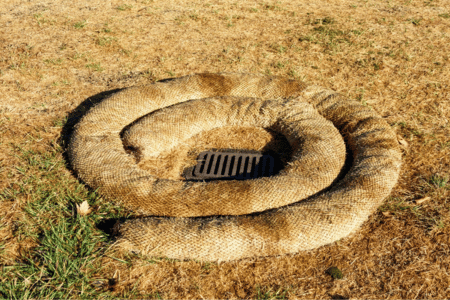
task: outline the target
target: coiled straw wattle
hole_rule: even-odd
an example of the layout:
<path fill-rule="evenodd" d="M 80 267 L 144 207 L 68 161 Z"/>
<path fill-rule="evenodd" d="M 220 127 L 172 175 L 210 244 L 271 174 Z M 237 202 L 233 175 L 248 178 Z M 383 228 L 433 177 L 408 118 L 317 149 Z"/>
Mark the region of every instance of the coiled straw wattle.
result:
<path fill-rule="evenodd" d="M 317 86 L 307 86 L 299 82 L 282 78 L 243 74 L 198 74 L 141 87 L 128 88 L 113 95 L 89 111 L 75 127 L 69 147 L 69 156 L 74 169 L 82 180 L 93 188 L 132 209 L 142 217 L 121 224 L 117 246 L 145 254 L 166 256 L 171 258 L 222 261 L 257 256 L 278 255 L 316 248 L 342 238 L 357 230 L 390 192 L 397 181 L 401 163 L 401 154 L 395 134 L 387 123 L 371 109 L 336 93 Z M 251 126 L 271 129 L 284 135 L 293 149 L 293 154 L 286 168 L 275 176 L 250 180 L 196 182 L 158 178 L 138 166 L 136 157 L 125 150 L 124 143 L 139 152 L 139 157 L 156 156 L 197 134 L 225 126 Z M 345 175 L 340 177 L 346 158 L 351 153 L 351 167 Z"/>

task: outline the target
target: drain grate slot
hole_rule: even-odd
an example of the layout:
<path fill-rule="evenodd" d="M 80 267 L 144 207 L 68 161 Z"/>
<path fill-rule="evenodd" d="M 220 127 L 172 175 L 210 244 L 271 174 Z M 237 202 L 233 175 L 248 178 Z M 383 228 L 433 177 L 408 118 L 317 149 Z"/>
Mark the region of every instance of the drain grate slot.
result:
<path fill-rule="evenodd" d="M 184 177 L 189 180 L 226 179 L 250 179 L 260 177 L 273 175 L 275 170 L 275 161 L 274 157 L 268 154 L 254 153 L 255 152 L 247 153 L 238 150 L 233 152 L 227 151 L 205 151 L 200 153 L 197 159 L 197 165 L 189 169 L 184 172 Z"/>

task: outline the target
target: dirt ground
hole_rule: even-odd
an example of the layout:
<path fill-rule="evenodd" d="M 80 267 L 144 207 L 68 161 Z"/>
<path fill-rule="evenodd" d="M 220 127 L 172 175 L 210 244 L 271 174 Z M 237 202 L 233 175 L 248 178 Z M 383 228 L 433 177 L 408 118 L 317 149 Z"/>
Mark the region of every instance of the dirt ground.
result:
<path fill-rule="evenodd" d="M 32 1 L 4 0 L 0 6 L 0 262 L 4 273 L 7 268 L 15 268 L 41 241 L 38 235 L 29 236 L 18 228 L 30 220 L 29 209 L 41 187 L 25 182 L 32 175 L 40 176 L 57 168 L 41 169 L 22 159 L 21 150 L 34 151 L 41 158 L 56 152 L 55 164 L 61 165 L 54 178 L 66 178 L 69 187 L 77 185 L 76 177 L 66 162 L 62 133 L 85 108 L 82 103 L 96 101 L 118 89 L 201 72 L 243 72 L 284 76 L 333 89 L 372 108 L 385 118 L 398 135 L 404 154 L 401 176 L 391 195 L 355 235 L 315 250 L 277 257 L 259 258 L 217 264 L 193 261 L 155 260 L 132 255 L 113 259 L 108 255 L 95 258 L 102 266 L 90 277 L 109 282 L 102 287 L 112 296 L 158 298 L 225 298 L 354 299 L 358 298 L 389 299 L 450 298 L 450 123 L 450 67 L 448 46 L 450 42 L 450 3 L 446 0 L 296 0 L 268 1 L 192 0 Z M 336 265 L 345 276 L 334 280 L 326 271 Z M 92 205 L 93 214 L 109 204 L 106 199 Z M 23 278 L 8 279 L 0 275 L 1 282 L 28 280 Z M 53 217 L 51 209 L 38 215 Z M 48 184 L 58 186 L 61 181 L 55 179 Z M 62 207 L 70 200 L 60 199 Z M 26 223 L 37 228 L 39 223 Z M 77 295 L 84 297 L 82 288 Z M 31 167 L 25 172 L 22 165 Z"/>

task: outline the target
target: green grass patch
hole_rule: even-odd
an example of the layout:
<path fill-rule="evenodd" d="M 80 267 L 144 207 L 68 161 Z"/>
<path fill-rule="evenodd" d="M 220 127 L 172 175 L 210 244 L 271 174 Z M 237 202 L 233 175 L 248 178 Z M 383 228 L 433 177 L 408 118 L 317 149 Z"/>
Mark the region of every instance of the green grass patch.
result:
<path fill-rule="evenodd" d="M 450 184 L 448 183 L 449 179 L 448 177 L 444 176 L 432 175 L 430 178 L 429 183 L 433 186 L 438 189 L 450 189 Z"/>
<path fill-rule="evenodd" d="M 90 63 L 92 64 L 88 64 L 87 63 L 86 68 L 99 72 L 103 71 L 104 69 L 102 68 L 100 63 Z"/>
<path fill-rule="evenodd" d="M 354 45 L 354 40 L 353 42 L 354 37 L 362 35 L 365 32 L 361 30 L 343 30 L 336 28 L 335 22 L 333 19 L 325 18 L 318 21 L 310 21 L 310 24 L 319 25 L 312 28 L 309 34 L 303 35 L 299 37 L 299 42 L 307 42 L 322 45 L 325 51 L 329 51 L 334 52 L 341 51 L 342 45 Z"/>
<path fill-rule="evenodd" d="M 98 244 L 105 239 L 98 232 L 88 218 L 82 217 L 73 220 L 66 218 L 61 218 L 56 222 L 50 222 L 44 226 L 41 225 L 42 230 L 39 235 L 39 246 L 32 250 L 29 254 L 21 263 L 7 268 L 3 268 L 0 274 L 2 281 L 0 292 L 3 297 L 12 299 L 43 298 L 71 298 L 80 296 L 89 297 L 99 294 L 91 284 L 90 278 L 101 266 L 93 260 L 99 252 Z"/>
<path fill-rule="evenodd" d="M 57 59 L 46 59 L 45 58 L 44 63 L 51 65 L 61 65 L 63 63 L 63 59 L 59 58 Z"/>
<path fill-rule="evenodd" d="M 86 20 L 82 20 L 84 21 L 77 22 L 73 24 L 73 27 L 77 29 L 81 29 L 85 27 L 87 25 L 87 21 Z"/>
<path fill-rule="evenodd" d="M 123 4 L 119 6 L 118 5 L 117 10 L 121 11 L 132 10 L 130 9 L 134 6 L 126 4 Z"/>
<path fill-rule="evenodd" d="M 409 211 L 413 206 L 412 204 L 405 202 L 402 198 L 394 197 L 389 197 L 384 203 L 383 205 L 378 208 L 379 211 L 384 212 L 391 212 L 395 214 L 400 213 L 404 211 Z"/>
<path fill-rule="evenodd" d="M 257 286 L 256 288 L 257 296 L 256 294 L 256 299 L 260 300 L 264 300 L 283 299 L 287 299 L 287 295 L 288 290 L 279 288 L 279 289 L 275 291 L 270 288 Z"/>
<path fill-rule="evenodd" d="M 0 277 L 0 298 L 23 299 L 97 298 L 110 293 L 104 285 L 98 286 L 99 281 L 108 283 L 110 279 L 102 273 L 101 257 L 109 242 L 107 234 L 97 228 L 104 219 L 113 219 L 127 217 L 127 213 L 110 201 L 105 201 L 94 191 L 89 190 L 66 172 L 68 166 L 62 155 L 63 149 L 52 141 L 55 149 L 47 151 L 38 151 L 31 149 L 33 140 L 40 137 L 39 132 L 31 134 L 28 140 L 22 145 L 15 145 L 13 150 L 20 163 L 14 165 L 20 177 L 15 183 L 0 191 L 0 201 L 13 201 L 18 197 L 27 199 L 23 205 L 21 217 L 15 222 L 14 235 L 18 242 L 31 239 L 36 246 L 24 251 L 15 263 L 3 264 L 1 255 L 4 245 L 0 244 Z M 75 205 L 85 201 L 86 200 L 94 211 L 86 216 L 76 215 Z M 63 126 L 67 119 L 57 120 L 58 126 Z"/>
<path fill-rule="evenodd" d="M 327 269 L 326 273 L 330 275 L 333 279 L 342 279 L 344 277 L 342 271 L 338 268 L 334 266 Z"/>
<path fill-rule="evenodd" d="M 391 214 L 399 218 L 410 218 L 416 221 L 418 225 L 419 225 L 427 231 L 444 229 L 447 224 L 444 222 L 445 216 L 448 213 L 442 205 L 436 205 L 433 203 L 434 197 L 422 204 L 406 201 L 402 198 L 398 197 L 390 197 L 377 209 L 387 217 Z"/>
<path fill-rule="evenodd" d="M 101 46 L 110 46 L 113 42 L 117 41 L 117 38 L 113 37 L 99 37 L 97 40 L 97 44 Z"/>

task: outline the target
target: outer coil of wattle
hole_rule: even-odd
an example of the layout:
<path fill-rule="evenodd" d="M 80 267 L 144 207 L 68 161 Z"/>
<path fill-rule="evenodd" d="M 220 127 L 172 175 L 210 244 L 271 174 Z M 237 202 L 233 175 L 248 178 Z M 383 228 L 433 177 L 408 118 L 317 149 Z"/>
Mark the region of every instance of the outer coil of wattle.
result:
<path fill-rule="evenodd" d="M 348 100 L 331 91 L 316 86 L 306 87 L 300 83 L 279 78 L 273 78 L 244 74 L 200 74 L 150 86 L 125 90 L 104 101 L 85 116 L 76 127 L 69 148 L 69 156 L 81 179 L 92 186 L 102 188 L 105 182 L 114 182 L 125 191 L 130 178 L 145 178 L 155 181 L 139 168 L 124 168 L 118 173 L 109 169 L 99 170 L 95 167 L 114 163 L 122 166 L 134 164 L 131 158 L 121 154 L 123 147 L 119 135 L 123 128 L 148 113 L 167 106 L 193 99 L 221 96 L 237 96 L 279 100 L 299 97 L 310 104 L 337 128 L 354 155 L 352 167 L 343 179 L 327 190 L 294 204 L 251 215 L 196 218 L 182 218 L 154 217 L 129 221 L 122 226 L 120 230 L 122 237 L 117 243 L 125 248 L 152 255 L 162 255 L 178 259 L 229 260 L 255 256 L 277 255 L 310 249 L 333 242 L 357 230 L 389 193 L 397 180 L 401 162 L 401 156 L 395 135 L 385 121 L 374 112 L 354 101 Z M 123 203 L 129 206 L 139 208 L 139 204 L 127 198 Z M 109 149 L 97 150 L 107 144 Z M 149 91 L 153 96 L 149 100 Z"/>

